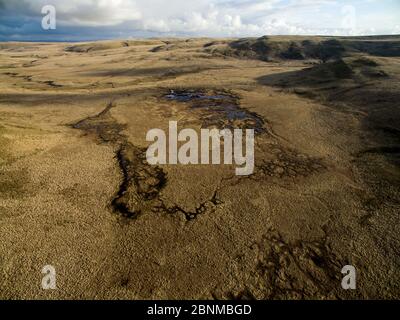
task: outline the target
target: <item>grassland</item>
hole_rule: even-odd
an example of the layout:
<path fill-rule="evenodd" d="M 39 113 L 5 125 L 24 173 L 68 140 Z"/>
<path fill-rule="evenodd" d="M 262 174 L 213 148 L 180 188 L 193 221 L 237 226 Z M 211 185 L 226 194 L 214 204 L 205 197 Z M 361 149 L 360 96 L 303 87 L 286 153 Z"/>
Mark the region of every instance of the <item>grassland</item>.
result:
<path fill-rule="evenodd" d="M 398 299 L 400 295 L 400 241 L 399 218 L 400 188 L 399 151 L 400 37 L 356 38 L 290 37 L 265 37 L 257 39 L 155 39 L 68 44 L 64 43 L 0 43 L 0 299 L 311 299 Z M 233 166 L 220 165 L 200 166 L 150 166 L 145 162 L 146 132 L 154 128 L 168 129 L 168 121 L 178 121 L 180 128 L 199 128 L 227 124 L 226 114 L 165 98 L 173 90 L 226 94 L 247 117 L 262 127 L 256 134 L 255 173 L 248 177 L 235 176 Z M 341 288 L 341 268 L 349 263 L 357 268 L 357 290 L 347 292 Z M 51 264 L 57 271 L 57 291 L 41 290 L 42 267 Z M 234 123 L 240 127 L 246 120 Z"/>

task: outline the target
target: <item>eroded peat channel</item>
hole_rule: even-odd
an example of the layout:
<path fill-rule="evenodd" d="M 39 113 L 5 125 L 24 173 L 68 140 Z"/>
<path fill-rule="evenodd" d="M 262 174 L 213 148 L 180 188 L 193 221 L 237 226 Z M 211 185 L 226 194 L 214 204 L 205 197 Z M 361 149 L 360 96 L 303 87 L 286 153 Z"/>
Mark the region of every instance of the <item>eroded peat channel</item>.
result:
<path fill-rule="evenodd" d="M 118 163 L 122 176 L 120 186 L 110 204 L 111 210 L 125 218 L 134 219 L 144 212 L 152 212 L 164 214 L 183 214 L 187 221 L 191 221 L 201 214 L 214 211 L 221 202 L 217 194 L 220 186 L 216 187 L 214 192 L 210 198 L 196 205 L 194 210 L 188 211 L 183 205 L 175 204 L 166 205 L 160 195 L 160 191 L 167 185 L 167 174 L 161 167 L 149 165 L 146 159 L 146 150 L 132 144 L 123 132 L 127 126 L 119 123 L 112 116 L 110 110 L 117 107 L 116 101 L 110 101 L 102 111 L 96 115 L 87 117 L 69 126 L 84 131 L 86 135 L 92 135 L 98 142 L 112 145 L 115 151 L 115 158 Z M 236 96 L 225 93 L 207 93 L 203 91 L 195 92 L 194 90 L 180 91 L 170 90 L 170 94 L 163 96 L 166 100 L 190 103 L 189 112 L 194 114 L 203 127 L 212 127 L 232 129 L 236 128 L 243 129 L 254 129 L 257 135 L 265 132 L 263 118 L 241 107 Z"/>
<path fill-rule="evenodd" d="M 258 134 L 265 132 L 264 126 L 265 122 L 259 115 L 246 109 L 241 107 L 239 102 L 239 98 L 231 93 L 221 92 L 210 92 L 206 90 L 170 90 L 169 94 L 164 95 L 166 99 L 179 102 L 190 103 L 190 111 L 201 111 L 200 120 L 204 128 L 212 127 L 216 127 L 219 129 L 254 129 L 255 133 Z"/>
<path fill-rule="evenodd" d="M 158 167 L 147 165 L 145 157 L 145 150 L 135 146 L 129 142 L 127 136 L 122 133 L 126 126 L 118 123 L 110 114 L 110 110 L 116 106 L 116 102 L 109 102 L 104 110 L 98 114 L 84 119 L 72 125 L 73 128 L 82 130 L 88 134 L 93 135 L 102 143 L 108 143 L 113 145 L 115 149 L 115 156 L 118 162 L 123 178 L 118 191 L 111 203 L 112 210 L 127 218 L 136 218 L 142 211 L 146 207 L 146 203 L 157 198 L 159 192 L 164 186 L 166 182 L 166 176 L 162 169 Z"/>
<path fill-rule="evenodd" d="M 176 214 L 183 214 L 187 221 L 191 221 L 199 215 L 213 212 L 222 202 L 217 194 L 223 187 L 220 182 L 213 186 L 209 198 L 194 204 L 192 210 L 188 210 L 184 204 L 166 201 L 159 193 L 167 186 L 167 172 L 161 166 L 151 165 L 147 162 L 145 148 L 136 146 L 129 141 L 128 136 L 123 133 L 127 125 L 119 123 L 111 114 L 111 110 L 117 107 L 116 101 L 110 101 L 100 113 L 88 117 L 70 125 L 73 129 L 78 129 L 95 138 L 99 143 L 110 144 L 114 148 L 115 158 L 119 166 L 122 178 L 120 185 L 109 205 L 111 210 L 125 218 L 136 219 L 141 213 L 148 212 L 171 215 Z M 257 136 L 270 135 L 276 140 L 277 138 L 267 122 L 261 116 L 242 107 L 238 97 L 230 93 L 212 91 L 187 89 L 189 90 L 172 90 L 162 96 L 163 99 L 171 102 L 182 103 L 186 105 L 184 112 L 188 112 L 202 128 L 235 129 L 253 129 Z M 261 180 L 282 179 L 287 176 L 289 177 L 306 176 L 322 169 L 323 165 L 316 159 L 298 153 L 281 146 L 277 139 L 274 151 L 270 152 L 271 160 L 257 161 L 254 176 L 250 179 Z M 234 180 L 241 181 L 240 176 Z"/>
<path fill-rule="evenodd" d="M 122 176 L 122 180 L 119 188 L 111 202 L 110 207 L 113 212 L 120 214 L 123 218 L 133 219 L 137 218 L 141 213 L 148 212 L 171 215 L 174 214 L 183 214 L 187 222 L 195 219 L 198 215 L 213 211 L 221 202 L 218 198 L 216 190 L 211 198 L 199 203 L 194 210 L 190 211 L 184 208 L 184 206 L 179 204 L 167 205 L 160 196 L 160 191 L 167 185 L 167 175 L 163 169 L 158 166 L 148 165 L 146 158 L 146 150 L 136 146 L 129 142 L 127 136 L 121 132 L 126 129 L 126 125 L 119 124 L 110 114 L 110 110 L 118 105 L 112 100 L 98 115 L 91 116 L 71 125 L 72 128 L 84 131 L 86 135 L 92 135 L 99 143 L 111 144 L 115 150 L 115 159 L 117 160 Z"/>

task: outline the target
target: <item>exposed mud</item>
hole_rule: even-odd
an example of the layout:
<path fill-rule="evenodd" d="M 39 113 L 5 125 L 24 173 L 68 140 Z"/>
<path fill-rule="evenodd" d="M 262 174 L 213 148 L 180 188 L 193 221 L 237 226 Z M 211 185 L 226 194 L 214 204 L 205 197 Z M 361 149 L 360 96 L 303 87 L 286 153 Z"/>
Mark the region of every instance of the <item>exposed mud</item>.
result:
<path fill-rule="evenodd" d="M 131 218 L 135 218 L 145 210 L 154 205 L 154 200 L 157 200 L 160 191 L 167 183 L 166 175 L 162 169 L 158 167 L 148 165 L 145 156 L 145 151 L 128 143 L 121 145 L 116 155 L 118 162 L 123 174 L 123 180 L 117 195 L 112 202 L 112 207 L 125 217 Z"/>
<path fill-rule="evenodd" d="M 53 81 L 45 81 L 42 83 L 44 83 L 52 87 L 58 88 L 63 87 L 62 85 L 58 84 L 57 84 Z"/>
<path fill-rule="evenodd" d="M 314 158 L 306 155 L 298 153 L 292 150 L 287 150 L 277 149 L 274 153 L 276 159 L 270 160 L 262 160 L 262 163 L 256 165 L 256 172 L 254 178 L 255 179 L 271 177 L 280 179 L 289 178 L 306 177 L 312 174 L 323 171 L 326 167 L 321 159 Z"/>
<path fill-rule="evenodd" d="M 241 107 L 239 102 L 239 98 L 233 95 L 226 93 L 212 92 L 189 90 L 172 90 L 164 97 L 167 99 L 179 102 L 190 103 L 190 108 L 193 110 L 201 110 L 200 120 L 204 128 L 212 127 L 216 127 L 220 129 L 229 129 L 231 130 L 235 128 L 246 129 L 254 129 L 256 134 L 259 134 L 265 132 L 264 121 L 260 116 Z"/>
<path fill-rule="evenodd" d="M 116 106 L 115 102 L 109 102 L 104 110 L 94 116 L 82 120 L 72 125 L 73 128 L 82 130 L 89 134 L 94 135 L 100 142 L 112 144 L 116 149 L 116 157 L 123 176 L 122 182 L 119 189 L 111 203 L 112 210 L 127 218 L 136 218 L 142 211 L 146 207 L 146 203 L 156 199 L 160 190 L 166 185 L 166 176 L 162 169 L 158 167 L 148 165 L 145 158 L 145 151 L 129 143 L 127 138 L 122 132 L 126 127 L 118 123 L 110 114 L 110 110 Z"/>
<path fill-rule="evenodd" d="M 305 299 L 308 297 L 317 297 L 320 299 L 341 299 L 345 293 L 342 289 L 340 292 L 336 284 L 340 282 L 340 271 L 345 262 L 333 254 L 326 238 L 314 241 L 288 242 L 275 230 L 271 230 L 258 242 L 254 243 L 251 247 L 256 252 L 257 262 L 248 279 L 247 279 L 245 287 L 238 290 L 234 290 L 223 294 L 225 298 L 241 300 L 300 299 Z"/>
<path fill-rule="evenodd" d="M 182 103 L 188 103 L 190 110 L 201 110 L 200 118 L 204 127 L 216 127 L 220 129 L 226 128 L 231 130 L 235 128 L 248 129 L 254 129 L 256 134 L 268 132 L 275 140 L 280 138 L 275 135 L 272 129 L 265 120 L 255 113 L 251 112 L 240 106 L 239 98 L 232 94 L 225 92 L 212 92 L 205 90 L 170 90 L 170 94 L 166 94 L 164 98 Z M 322 161 L 283 147 L 278 143 L 276 148 L 269 152 L 274 155 L 274 159 L 264 160 L 260 163 L 256 164 L 256 171 L 252 178 L 257 180 L 267 177 L 282 178 L 287 178 L 306 177 L 314 173 L 322 171 L 325 167 Z"/>
<path fill-rule="evenodd" d="M 217 191 L 215 191 L 212 197 L 208 200 L 202 203 L 197 207 L 196 207 L 194 211 L 190 211 L 183 209 L 180 205 L 175 205 L 171 207 L 167 207 L 164 202 L 161 201 L 159 205 L 154 207 L 152 211 L 170 214 L 183 213 L 187 221 L 194 220 L 199 215 L 204 214 L 207 212 L 211 212 L 215 211 L 216 207 L 223 202 L 217 197 Z"/>

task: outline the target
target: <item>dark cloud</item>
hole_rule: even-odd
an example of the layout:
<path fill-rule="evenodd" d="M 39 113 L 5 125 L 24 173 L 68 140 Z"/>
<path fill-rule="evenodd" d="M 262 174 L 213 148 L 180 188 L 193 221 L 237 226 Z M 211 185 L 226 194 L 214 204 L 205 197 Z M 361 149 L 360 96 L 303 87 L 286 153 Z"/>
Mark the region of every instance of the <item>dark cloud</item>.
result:
<path fill-rule="evenodd" d="M 256 36 L 271 34 L 369 34 L 377 32 L 386 33 L 399 29 L 398 23 L 391 26 L 387 21 L 395 20 L 390 5 L 390 0 L 379 0 L 380 8 L 388 8 L 380 11 L 384 15 L 375 21 L 377 28 L 373 30 L 370 19 L 364 19 L 366 27 L 360 26 L 353 30 L 343 29 L 341 25 L 343 5 L 359 4 L 364 1 L 322 0 L 159 0 L 19 0 L 0 0 L 0 40 L 64 41 L 157 36 Z M 57 30 L 41 30 L 41 8 L 48 4 L 54 5 L 57 10 Z M 371 6 L 370 14 L 376 14 Z M 365 0 L 366 4 L 371 0 Z"/>

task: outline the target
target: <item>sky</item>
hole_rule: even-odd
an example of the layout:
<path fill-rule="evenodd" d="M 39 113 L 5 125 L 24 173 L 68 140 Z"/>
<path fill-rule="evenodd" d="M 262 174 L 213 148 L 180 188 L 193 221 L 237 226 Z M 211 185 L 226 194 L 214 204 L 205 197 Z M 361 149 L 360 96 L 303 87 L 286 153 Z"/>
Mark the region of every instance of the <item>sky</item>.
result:
<path fill-rule="evenodd" d="M 256 37 L 266 35 L 339 35 L 346 36 L 359 35 L 400 34 L 400 0 L 78 0 L 0 0 L 0 41 L 83 41 L 105 39 L 124 39 L 150 37 Z M 47 5 L 52 5 L 56 11 L 56 29 L 46 30 L 42 28 L 42 19 L 47 15 L 42 13 L 42 8 Z"/>

